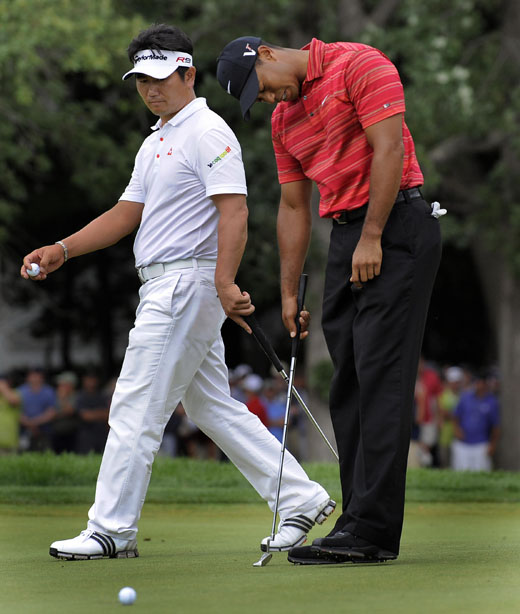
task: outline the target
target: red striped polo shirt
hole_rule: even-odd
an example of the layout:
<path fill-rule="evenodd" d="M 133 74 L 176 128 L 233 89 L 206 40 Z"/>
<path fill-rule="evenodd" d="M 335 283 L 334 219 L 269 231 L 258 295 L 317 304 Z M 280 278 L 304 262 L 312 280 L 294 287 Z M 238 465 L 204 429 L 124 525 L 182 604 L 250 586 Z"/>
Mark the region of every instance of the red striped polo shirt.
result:
<path fill-rule="evenodd" d="M 365 136 L 364 129 L 393 115 L 406 112 L 403 88 L 396 68 L 382 52 L 367 45 L 341 42 L 326 44 L 314 38 L 304 49 L 310 51 L 306 78 L 302 84 L 299 100 L 278 103 L 272 115 L 272 135 L 280 184 L 307 179 L 315 180 L 320 192 L 320 217 L 332 217 L 339 211 L 358 208 L 368 202 L 370 169 L 373 152 Z M 400 189 L 423 185 L 423 176 L 415 155 L 414 142 L 403 119 L 404 162 Z"/>

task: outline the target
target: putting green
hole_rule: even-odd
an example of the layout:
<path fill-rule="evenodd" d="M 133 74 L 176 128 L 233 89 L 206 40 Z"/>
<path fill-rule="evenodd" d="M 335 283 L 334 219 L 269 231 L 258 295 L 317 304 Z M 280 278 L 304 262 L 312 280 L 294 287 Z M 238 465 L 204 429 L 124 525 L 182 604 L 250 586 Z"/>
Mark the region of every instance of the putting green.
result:
<path fill-rule="evenodd" d="M 42 506 L 0 505 L 0 611 L 9 614 L 24 614 L 66 611 L 103 614 L 118 611 L 123 607 L 117 600 L 118 589 L 127 585 L 135 587 L 138 595 L 133 611 L 152 613 L 200 614 L 255 614 L 266 611 L 287 614 L 354 612 L 417 613 L 515 613 L 520 611 L 520 507 L 518 503 L 409 503 L 407 509 L 401 555 L 397 561 L 378 565 L 296 566 L 288 563 L 284 554 L 274 555 L 270 565 L 256 569 L 251 564 L 259 558 L 258 542 L 270 531 L 271 516 L 266 507 L 260 504 L 204 505 L 147 504 L 143 511 L 139 536 L 140 559 L 63 562 L 47 555 L 50 541 L 75 536 L 85 524 L 87 506 Z M 313 538 L 326 534 L 329 522 L 310 533 Z"/>

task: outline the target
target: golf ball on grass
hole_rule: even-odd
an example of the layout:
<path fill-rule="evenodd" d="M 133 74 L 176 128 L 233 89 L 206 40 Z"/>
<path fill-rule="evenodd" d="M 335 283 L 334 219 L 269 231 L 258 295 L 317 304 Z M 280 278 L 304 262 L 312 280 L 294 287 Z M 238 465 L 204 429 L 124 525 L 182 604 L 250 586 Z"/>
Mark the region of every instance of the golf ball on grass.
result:
<path fill-rule="evenodd" d="M 136 592 L 133 588 L 129 587 L 123 587 L 119 592 L 118 597 L 120 602 L 124 605 L 132 605 L 135 601 L 137 596 Z"/>
<path fill-rule="evenodd" d="M 40 268 L 38 264 L 33 262 L 29 268 L 26 267 L 27 274 L 31 277 L 35 277 L 36 276 L 40 273 Z"/>

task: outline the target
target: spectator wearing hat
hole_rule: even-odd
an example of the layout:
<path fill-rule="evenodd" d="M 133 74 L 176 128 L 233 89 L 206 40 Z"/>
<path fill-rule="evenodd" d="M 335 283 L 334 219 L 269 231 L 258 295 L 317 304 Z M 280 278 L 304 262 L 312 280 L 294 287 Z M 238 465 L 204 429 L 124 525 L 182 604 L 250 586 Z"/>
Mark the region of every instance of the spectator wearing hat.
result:
<path fill-rule="evenodd" d="M 252 373 L 252 368 L 246 364 L 240 364 L 234 369 L 229 371 L 229 375 L 230 393 L 233 398 L 245 404 L 246 396 L 242 386 L 245 377 Z"/>
<path fill-rule="evenodd" d="M 456 439 L 453 444 L 453 466 L 454 470 L 488 471 L 492 470 L 492 459 L 499 436 L 499 403 L 495 395 L 490 391 L 488 383 L 488 376 L 486 372 L 480 372 L 475 377 L 473 388 L 461 395 L 454 412 L 455 428 L 455 435 Z"/>
<path fill-rule="evenodd" d="M 450 366 L 444 372 L 444 384 L 443 389 L 438 398 L 439 418 L 439 456 L 440 466 L 444 468 L 451 468 L 451 449 L 454 438 L 454 420 L 453 413 L 462 392 L 464 381 L 464 372 L 459 366 Z"/>
<path fill-rule="evenodd" d="M 59 374 L 56 378 L 56 415 L 52 425 L 52 447 L 54 452 L 58 454 L 65 452 L 74 452 L 76 448 L 76 439 L 78 427 L 78 419 L 76 411 L 76 393 L 77 377 L 75 373 L 71 371 L 67 371 Z"/>
<path fill-rule="evenodd" d="M 269 426 L 269 420 L 266 408 L 260 397 L 263 386 L 263 380 L 258 374 L 251 373 L 244 378 L 242 386 L 246 396 L 245 404 L 251 413 L 257 416 L 263 424 L 267 427 Z"/>

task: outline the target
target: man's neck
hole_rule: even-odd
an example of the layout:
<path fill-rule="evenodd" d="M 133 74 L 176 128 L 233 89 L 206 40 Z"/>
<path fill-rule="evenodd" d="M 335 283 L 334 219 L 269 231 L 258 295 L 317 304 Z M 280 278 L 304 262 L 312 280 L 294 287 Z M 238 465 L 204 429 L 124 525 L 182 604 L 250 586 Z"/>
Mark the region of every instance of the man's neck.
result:
<path fill-rule="evenodd" d="M 161 128 L 180 112 L 187 106 L 196 99 L 196 97 L 194 93 L 193 96 L 188 99 L 187 100 L 183 106 L 179 108 L 176 112 L 167 114 L 163 116 L 160 116 L 161 123 L 160 126 Z"/>

